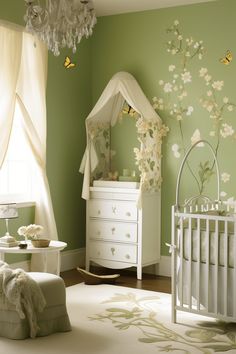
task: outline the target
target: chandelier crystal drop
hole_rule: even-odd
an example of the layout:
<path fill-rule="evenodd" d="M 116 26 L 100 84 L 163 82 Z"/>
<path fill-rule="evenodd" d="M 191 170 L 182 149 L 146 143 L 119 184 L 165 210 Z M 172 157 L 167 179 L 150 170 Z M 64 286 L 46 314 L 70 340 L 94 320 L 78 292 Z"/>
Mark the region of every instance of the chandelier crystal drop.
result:
<path fill-rule="evenodd" d="M 40 0 L 25 0 L 27 8 L 24 18 L 26 25 L 26 29 L 31 33 L 38 36 L 41 40 L 45 42 L 49 50 L 51 50 L 56 57 L 60 54 L 60 48 L 68 47 L 72 49 L 73 53 L 75 53 L 78 45 L 83 37 L 87 38 L 92 35 L 93 28 L 96 23 L 97 22 L 92 0 L 43 0 L 44 6 L 41 4 Z"/>

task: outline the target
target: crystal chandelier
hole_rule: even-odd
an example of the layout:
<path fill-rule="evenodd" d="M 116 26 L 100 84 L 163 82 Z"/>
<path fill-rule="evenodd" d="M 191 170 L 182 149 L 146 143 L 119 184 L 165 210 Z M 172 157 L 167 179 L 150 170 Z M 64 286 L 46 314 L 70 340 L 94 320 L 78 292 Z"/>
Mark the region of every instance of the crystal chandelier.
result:
<path fill-rule="evenodd" d="M 56 57 L 60 54 L 60 49 L 65 47 L 72 48 L 73 53 L 75 53 L 78 45 L 84 36 L 87 38 L 92 34 L 92 30 L 97 21 L 92 0 L 44 0 L 44 6 L 41 5 L 40 0 L 25 0 L 27 8 L 24 18 L 26 25 L 26 29 L 33 34 L 36 34 L 41 40 L 45 42 L 49 50 L 51 50 Z"/>

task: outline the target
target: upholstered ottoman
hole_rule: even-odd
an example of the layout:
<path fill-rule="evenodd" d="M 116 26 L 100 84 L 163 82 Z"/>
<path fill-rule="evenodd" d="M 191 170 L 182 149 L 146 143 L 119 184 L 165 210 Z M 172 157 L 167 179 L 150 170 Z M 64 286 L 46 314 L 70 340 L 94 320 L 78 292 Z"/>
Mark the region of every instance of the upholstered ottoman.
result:
<path fill-rule="evenodd" d="M 42 291 L 46 301 L 46 305 L 43 311 L 37 314 L 37 322 L 40 330 L 37 332 L 37 336 L 45 336 L 57 332 L 62 332 L 71 330 L 70 323 L 66 307 L 66 296 L 65 287 L 63 279 L 56 275 L 48 273 L 29 272 L 27 274 L 37 282 Z M 21 319 L 17 311 L 12 306 L 6 310 L 0 308 L 0 336 L 12 339 L 24 339 L 30 337 L 30 328 L 27 319 Z"/>

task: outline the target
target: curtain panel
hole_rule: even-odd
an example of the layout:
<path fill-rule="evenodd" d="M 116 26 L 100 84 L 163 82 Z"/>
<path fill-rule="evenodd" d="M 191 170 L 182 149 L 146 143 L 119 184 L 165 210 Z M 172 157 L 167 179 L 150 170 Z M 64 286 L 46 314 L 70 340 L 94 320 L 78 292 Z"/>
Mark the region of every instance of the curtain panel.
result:
<path fill-rule="evenodd" d="M 25 32 L 23 28 L 0 21 L 0 50 L 2 54 L 2 60 L 0 68 L 0 167 L 2 166 L 7 150 L 11 132 L 16 100 L 20 107 L 23 119 L 23 127 L 27 142 L 33 156 L 35 164 L 35 176 L 33 182 L 36 187 L 33 193 L 33 198 L 36 204 L 35 213 L 35 223 L 42 225 L 44 228 L 44 233 L 46 237 L 54 240 L 58 239 L 57 230 L 46 172 L 46 93 L 47 71 L 47 48 L 43 43 L 29 33 Z M 31 262 L 31 270 L 41 270 L 41 257 L 34 255 Z M 56 263 L 52 256 L 51 272 L 56 273 Z"/>

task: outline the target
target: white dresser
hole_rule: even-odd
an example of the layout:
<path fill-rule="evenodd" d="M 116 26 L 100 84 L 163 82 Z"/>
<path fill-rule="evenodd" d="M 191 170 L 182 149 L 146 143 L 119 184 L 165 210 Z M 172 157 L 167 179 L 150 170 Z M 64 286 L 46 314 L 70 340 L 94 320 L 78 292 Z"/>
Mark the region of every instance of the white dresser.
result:
<path fill-rule="evenodd" d="M 91 261 L 108 268 L 117 269 L 132 267 L 137 267 L 137 278 L 142 280 L 142 267 L 154 264 L 159 263 L 160 259 L 160 212 L 161 208 L 160 201 L 160 193 L 143 193 L 142 198 L 142 209 L 137 209 L 137 202 L 139 195 L 138 189 L 134 189 L 94 187 L 90 187 L 90 198 L 87 202 L 86 229 L 86 269 L 89 270 Z"/>

